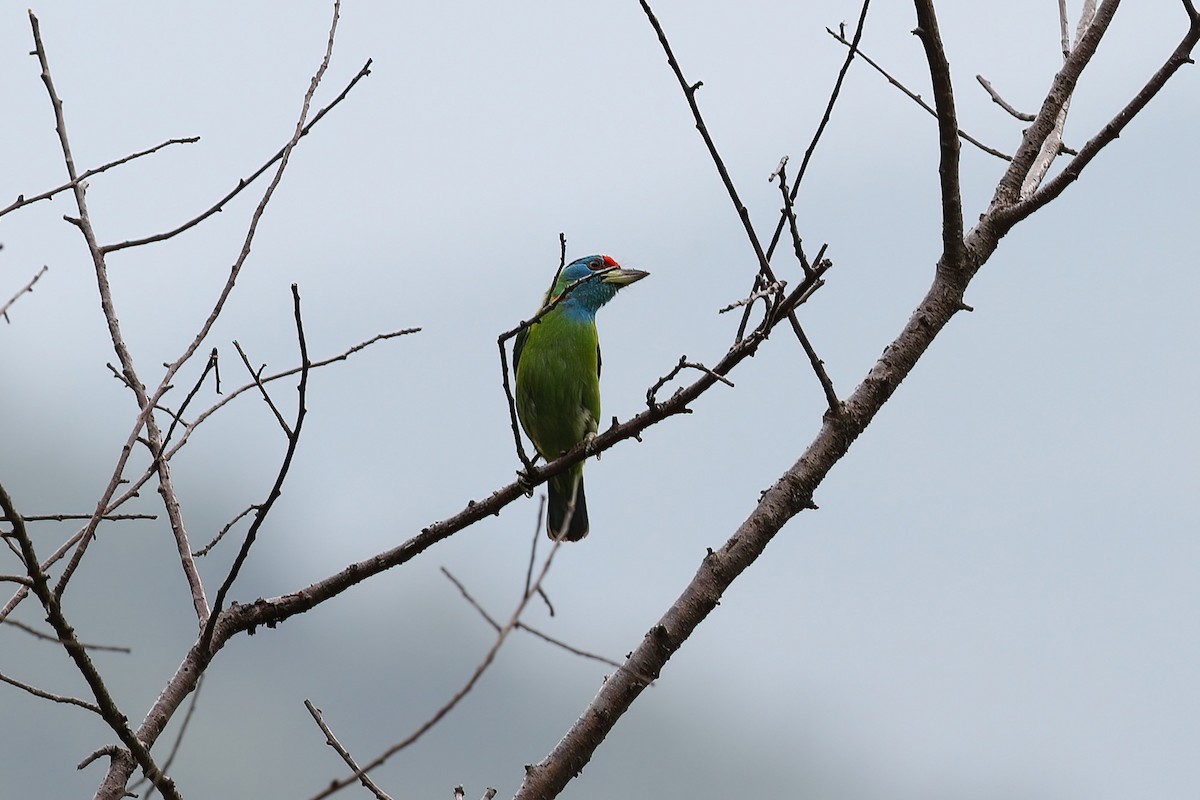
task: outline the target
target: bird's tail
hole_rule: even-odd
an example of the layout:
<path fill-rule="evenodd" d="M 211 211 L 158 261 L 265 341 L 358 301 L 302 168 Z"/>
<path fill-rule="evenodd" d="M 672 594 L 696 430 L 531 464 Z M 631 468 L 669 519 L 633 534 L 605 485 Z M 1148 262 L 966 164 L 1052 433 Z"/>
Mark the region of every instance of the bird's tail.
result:
<path fill-rule="evenodd" d="M 548 488 L 548 506 L 547 529 L 548 536 L 554 540 L 566 526 L 566 531 L 562 538 L 566 541 L 579 541 L 588 534 L 589 524 L 582 475 L 569 472 L 549 480 Z M 574 507 L 568 524 L 567 518 L 572 498 L 574 492 Z"/>

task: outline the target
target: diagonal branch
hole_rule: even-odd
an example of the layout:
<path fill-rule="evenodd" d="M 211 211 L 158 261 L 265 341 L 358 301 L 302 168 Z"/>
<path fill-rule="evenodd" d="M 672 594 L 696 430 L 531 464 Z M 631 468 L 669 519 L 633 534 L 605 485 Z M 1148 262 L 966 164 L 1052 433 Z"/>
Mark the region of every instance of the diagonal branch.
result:
<path fill-rule="evenodd" d="M 747 208 L 741 200 L 735 186 L 708 130 L 695 99 L 695 94 L 704 83 L 689 84 L 684 76 L 667 39 L 664 31 L 646 0 L 640 0 L 641 6 L 656 33 L 670 66 L 686 97 L 698 130 L 707 148 L 733 204 L 757 258 L 759 271 L 767 282 L 775 282 L 776 278 L 751 222 Z"/>
<path fill-rule="evenodd" d="M 1103 149 L 1117 139 L 1128 125 L 1165 86 L 1168 80 L 1184 65 L 1193 63 L 1192 52 L 1200 43 L 1200 15 L 1189 13 L 1190 24 L 1181 41 L 1133 98 L 1085 144 L 1058 174 L 1027 198 L 1007 207 L 998 209 L 994 216 L 996 223 L 1005 231 L 1029 216 L 1059 196 L 1065 189 L 1079 178 L 1082 172 Z M 1094 22 L 1089 34 L 1098 26 Z M 1077 46 L 1071 58 L 1081 49 Z"/>
<path fill-rule="evenodd" d="M 240 179 L 235 187 L 216 203 L 198 215 L 170 231 L 137 239 L 106 245 L 102 249 L 107 253 L 167 240 L 194 227 L 213 215 L 222 211 L 225 205 L 261 176 L 274 164 L 285 158 L 289 153 L 293 145 L 290 141 L 266 162 L 247 178 Z M 303 127 L 299 135 L 303 137 L 330 111 L 340 103 L 361 79 L 371 74 L 372 59 L 368 59 L 364 65 L 336 98 L 314 115 L 312 120 Z"/>
<path fill-rule="evenodd" d="M 0 681 L 22 690 L 33 696 L 63 704 L 78 706 L 102 716 L 101 709 L 95 704 L 73 697 L 55 694 L 45 691 L 0 672 Z"/>
<path fill-rule="evenodd" d="M 853 43 L 846 40 L 843 35 L 836 33 L 831 29 L 826 28 L 826 32 L 836 40 L 848 47 L 873 68 L 893 86 L 912 100 L 936 119 L 937 111 L 926 102 L 922 97 L 911 90 L 888 72 L 880 65 L 864 53 Z M 1012 161 L 1012 156 L 991 147 L 959 128 L 956 133 L 963 140 L 973 145 L 983 152 L 1006 161 Z"/>
<path fill-rule="evenodd" d="M 30 281 L 17 292 L 6 302 L 0 308 L 0 315 L 6 322 L 10 322 L 8 315 L 9 308 L 23 295 L 27 293 L 32 293 L 35 285 L 38 281 L 48 270 L 48 266 L 43 265 Z"/>
<path fill-rule="evenodd" d="M 40 194 L 27 198 L 23 195 L 19 195 L 13 203 L 0 210 L 0 217 L 20 208 L 52 197 L 76 186 L 91 177 L 139 158 L 153 154 L 171 145 L 180 144 L 192 144 L 200 141 L 200 137 L 191 137 L 170 139 L 155 146 L 123 157 L 86 171 L 73 180 Z"/>
<path fill-rule="evenodd" d="M 1094 54 L 1114 16 L 1120 0 L 1104 0 L 1096 12 L 1092 22 L 1071 51 L 1062 68 L 1056 75 L 1032 125 L 1026 130 L 1016 154 L 997 186 L 990 209 L 1005 208 L 1019 202 L 1022 186 L 1045 142 L 1055 127 L 1060 112 L 1073 93 L 1078 79 Z M 1079 161 L 1077 156 L 1072 162 Z"/>

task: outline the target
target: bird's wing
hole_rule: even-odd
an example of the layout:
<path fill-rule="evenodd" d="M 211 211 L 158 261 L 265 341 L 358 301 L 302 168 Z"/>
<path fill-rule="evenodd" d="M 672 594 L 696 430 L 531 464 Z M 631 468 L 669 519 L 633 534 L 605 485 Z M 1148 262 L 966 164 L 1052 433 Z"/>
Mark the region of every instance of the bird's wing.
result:
<path fill-rule="evenodd" d="M 602 362 L 601 355 L 601 351 L 600 346 L 598 341 L 597 344 L 597 378 L 599 378 L 601 374 Z"/>

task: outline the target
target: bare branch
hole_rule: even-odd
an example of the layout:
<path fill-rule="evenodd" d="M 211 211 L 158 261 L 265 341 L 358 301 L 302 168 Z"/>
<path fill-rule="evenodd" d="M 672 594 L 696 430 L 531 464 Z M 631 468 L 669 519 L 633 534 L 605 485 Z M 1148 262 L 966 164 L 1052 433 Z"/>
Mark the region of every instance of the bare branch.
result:
<path fill-rule="evenodd" d="M 252 504 L 240 512 L 228 523 L 220 530 L 213 540 L 209 542 L 206 546 L 195 552 L 192 556 L 199 557 L 206 556 L 223 538 L 230 529 L 239 521 L 251 512 L 258 511 L 261 507 L 260 505 Z"/>
<path fill-rule="evenodd" d="M 270 397 L 261 379 L 261 373 L 265 365 L 256 371 L 251 365 L 247 356 L 238 341 L 234 340 L 233 343 L 242 361 L 264 400 L 270 408 L 279 424 L 288 438 L 292 438 L 292 430 L 284 419 L 278 408 Z"/>
<path fill-rule="evenodd" d="M 12 533 L 20 547 L 23 561 L 33 585 L 32 590 L 38 598 L 47 614 L 47 620 L 54 629 L 64 648 L 89 686 L 96 701 L 95 708 L 104 720 L 117 735 L 145 774 L 152 779 L 167 798 L 181 800 L 171 780 L 157 767 L 148 749 L 129 727 L 127 719 L 115 703 L 104 682 L 62 611 L 59 601 L 50 588 L 47 576 L 41 567 L 32 542 L 14 503 L 4 487 L 0 485 L 0 507 L 9 518 L 13 527 Z M 31 15 L 36 33 L 36 18 Z"/>
<path fill-rule="evenodd" d="M 163 766 L 164 771 L 169 770 L 177 755 L 189 727 L 190 722 L 197 707 L 205 676 L 201 675 L 197 681 L 196 688 L 192 695 L 185 715 L 181 723 L 170 752 Z M 130 793 L 134 792 L 147 780 L 144 776 L 130 787 Z M 147 800 L 152 797 L 156 788 L 152 782 L 145 793 Z"/>
<path fill-rule="evenodd" d="M 1080 149 L 1078 155 L 1071 159 L 1061 171 L 1029 197 L 1014 204 L 996 208 L 990 219 L 1004 232 L 1059 196 L 1072 183 L 1078 179 L 1088 164 L 1108 145 L 1117 139 L 1125 128 L 1162 89 L 1174 74 L 1184 65 L 1192 63 L 1191 53 L 1200 42 L 1200 16 L 1189 11 L 1190 25 L 1181 41 L 1134 97 Z M 1060 83 L 1073 90 L 1074 81 L 1087 63 L 1085 45 L 1094 49 L 1107 24 L 1100 16 L 1106 12 L 1107 2 L 1097 12 L 1097 16 L 1055 81 L 1055 87 Z M 1063 78 L 1069 69 L 1075 78 Z M 993 206 L 1000 200 L 1001 194 L 999 190 Z M 1057 89 L 1052 87 L 1049 98 Z"/>
<path fill-rule="evenodd" d="M 17 620 L 5 619 L 1 623 L 12 626 L 42 640 L 56 643 L 62 645 L 63 641 L 57 637 L 42 632 Z M 128 654 L 133 651 L 127 647 L 91 644 L 80 642 L 80 646 L 88 650 L 115 652 Z M 23 582 L 32 587 L 32 581 L 26 577 Z"/>
<path fill-rule="evenodd" d="M 77 173 L 67 132 L 62 101 L 56 91 L 36 16 L 30 10 L 29 15 L 42 78 L 54 111 L 58 137 L 79 217 L 71 220 L 83 235 L 92 259 L 103 312 L 124 380 L 135 396 L 142 413 L 127 446 L 129 448 L 144 423 L 148 442 L 158 475 L 159 492 L 165 505 L 198 618 L 203 620 L 208 612 L 202 584 L 191 557 L 181 511 L 167 464 L 161 459 L 162 437 L 152 412 L 158 398 L 150 399 L 136 372 L 131 354 L 125 344 L 113 302 L 104 255 L 98 244 L 90 219 L 86 198 L 86 185 Z M 107 497 L 98 504 L 97 513 L 88 524 L 88 531 L 79 541 L 69 563 L 54 589 L 56 599 L 60 598 L 92 539 L 99 515 L 107 501 Z M 121 457 L 122 466 L 129 453 L 126 448 Z M 115 490 L 115 483 L 110 483 L 110 492 Z"/>
<path fill-rule="evenodd" d="M 24 293 L 32 293 L 35 285 L 38 281 L 48 270 L 48 266 L 43 265 L 30 281 L 17 292 L 6 302 L 0 308 L 0 317 L 4 318 L 5 322 L 11 322 L 8 316 L 8 310 Z"/>
<path fill-rule="evenodd" d="M 172 423 L 163 439 L 163 448 L 168 445 L 176 428 L 182 421 L 182 416 L 200 389 L 210 371 L 217 373 L 216 383 L 219 394 L 218 350 L 214 346 L 204 369 L 191 390 L 186 396 L 177 413 L 172 414 Z"/>
<path fill-rule="evenodd" d="M 747 307 L 751 305 L 756 301 L 760 299 L 767 299 L 780 293 L 785 289 L 787 285 L 786 281 L 776 281 L 768 284 L 752 292 L 746 297 L 729 304 L 717 310 L 717 314 L 723 314 L 741 307 Z"/>
<path fill-rule="evenodd" d="M 845 58 L 838 72 L 821 119 L 805 152 L 799 169 L 789 192 L 789 197 L 794 203 L 815 151 L 830 120 L 846 76 L 855 56 L 864 31 L 870 0 L 863 0 L 856 27 Z M 767 260 L 771 259 L 780 240 L 785 225 L 788 221 L 782 212 L 766 251 Z M 741 340 L 749 323 L 750 306 L 748 305 L 741 319 L 735 339 Z"/>
<path fill-rule="evenodd" d="M 90 520 L 93 515 L 89 514 L 55 514 L 51 515 L 28 515 L 24 517 L 25 522 L 49 521 Z M 159 516 L 152 514 L 104 514 L 99 518 L 104 521 L 156 520 Z M 6 517 L 0 516 L 0 521 L 6 521 Z"/>
<path fill-rule="evenodd" d="M 226 204 L 263 174 L 274 164 L 287 156 L 299 137 L 305 136 L 324 116 L 341 102 L 361 79 L 371 74 L 372 59 L 369 59 L 335 99 L 315 114 L 310 122 L 303 126 L 298 137 L 296 137 L 257 170 L 247 178 L 240 179 L 235 187 L 215 204 L 200 214 L 174 229 L 163 233 L 104 246 L 103 251 L 107 253 L 167 240 L 194 227 L 216 213 L 221 212 Z"/>
<path fill-rule="evenodd" d="M 963 218 L 959 168 L 960 147 L 953 89 L 948 61 L 946 57 L 932 0 L 915 0 L 915 5 L 918 27 L 914 32 L 920 39 L 925 51 L 932 81 L 939 131 L 939 172 L 943 215 L 942 224 L 943 256 L 939 263 L 941 267 L 958 271 L 964 269 Z"/>
<path fill-rule="evenodd" d="M 122 456 L 102 500 L 105 511 L 111 511 L 138 496 L 138 491 L 155 473 L 153 465 L 137 479 L 126 482 L 120 478 L 128 452 L 132 447 L 133 436 L 122 451 Z M 220 401 L 197 416 L 181 437 L 166 451 L 166 459 L 170 460 L 185 444 L 197 427 L 227 404 L 243 394 L 257 387 L 257 383 L 248 383 L 229 393 Z M 309 364 L 310 368 L 314 369 L 342 361 L 376 343 L 418 332 L 421 328 L 409 328 L 380 334 L 357 344 L 338 354 Z M 41 566 L 45 571 L 58 561 L 85 536 L 90 534 L 90 528 L 85 526 L 45 560 Z M 61 515 L 63 519 L 113 520 L 134 519 L 158 519 L 153 515 L 128 515 L 104 513 L 97 515 Z M 0 611 L 1 622 L 27 597 L 27 590 L 22 589 L 14 595 Z M 296 367 L 262 378 L 264 384 L 290 377 L 301 372 L 302 367 Z M 44 516 L 26 516 L 26 521 L 46 519 L 58 519 L 60 515 Z M 112 496 L 119 485 L 126 485 L 126 491 L 114 500 Z M 211 548 L 214 543 L 210 543 L 204 550 Z"/>
<path fill-rule="evenodd" d="M 1031 122 L 1035 119 L 1035 115 L 1024 113 L 1019 111 L 1003 99 L 988 80 L 981 75 L 976 75 L 976 79 L 987 92 L 993 101 L 1014 117 L 1019 120 Z"/>
<path fill-rule="evenodd" d="M 302 367 L 297 389 L 298 394 L 296 418 L 292 427 L 287 429 L 288 447 L 274 483 L 265 501 L 257 507 L 254 518 L 225 580 L 217 593 L 213 608 L 214 612 L 207 621 L 198 645 L 203 653 L 208 651 L 212 640 L 218 614 L 223 607 L 228 593 L 240 572 L 257 537 L 257 533 L 279 497 L 297 449 L 306 413 L 306 404 L 307 385 L 310 366 L 302 320 L 300 298 L 297 285 L 292 283 L 293 310 Z M 332 47 L 332 31 L 329 45 Z M 334 26 L 336 28 L 336 9 Z"/>
<path fill-rule="evenodd" d="M 171 145 L 180 144 L 189 144 L 199 142 L 200 136 L 170 139 L 146 150 L 139 151 L 84 172 L 76 179 L 38 195 L 27 198 L 23 195 L 18 196 L 12 204 L 0 210 L 0 217 L 20 208 L 50 198 L 75 186 L 93 176 L 136 159 L 155 153 Z"/>
<path fill-rule="evenodd" d="M 580 649 L 549 635 L 522 622 L 518 621 L 516 627 L 544 641 L 570 653 L 590 660 L 594 660 L 619 669 L 624 668 L 621 663 L 597 654 Z M 462 583 L 446 569 L 442 566 L 441 571 L 455 586 L 466 600 L 484 619 L 493 630 L 498 633 L 502 630 L 502 626 L 477 602 Z M 535 544 L 541 533 L 540 523 L 536 529 Z M 535 591 L 541 591 L 540 585 Z"/>
<path fill-rule="evenodd" d="M 767 282 L 773 282 L 777 280 L 750 220 L 749 213 L 741 199 L 722 159 L 710 135 L 695 99 L 696 91 L 703 85 L 701 81 L 691 85 L 687 82 L 670 46 L 663 29 L 646 0 L 640 0 L 641 6 L 656 33 L 670 65 L 687 100 L 698 129 L 737 213 L 757 258 L 759 271 Z"/>
<path fill-rule="evenodd" d="M 313 796 L 312 800 L 322 800 L 357 780 L 357 775 L 378 767 L 393 755 L 411 745 L 446 716 L 473 688 L 481 676 L 493 662 L 500 648 L 508 636 L 519 624 L 519 619 L 529 601 L 540 587 L 562 542 L 561 538 L 555 540 L 530 591 L 524 594 L 507 623 L 501 627 L 493 644 L 464 685 L 424 723 L 405 739 L 391 746 L 376 758 L 356 772 L 355 776 L 335 780 L 324 790 Z"/>
<path fill-rule="evenodd" d="M 915 93 L 879 65 L 858 48 L 857 53 L 864 61 L 872 67 L 892 85 L 924 109 L 932 116 L 937 118 L 938 112 L 923 99 L 920 95 Z M 1004 160 L 1011 161 L 1013 157 L 1001 151 L 989 146 L 962 130 L 956 128 L 956 132 L 959 137 L 986 153 L 993 156 Z M 852 45 L 841 36 L 830 29 L 826 28 L 827 33 L 847 47 Z"/>
<path fill-rule="evenodd" d="M 94 704 L 74 697 L 54 694 L 37 688 L 13 678 L 0 672 L 0 682 L 8 684 L 39 698 L 63 704 L 75 705 L 102 716 L 100 708 Z"/>
<path fill-rule="evenodd" d="M 358 780 L 380 800 L 391 800 L 391 797 L 378 787 L 365 771 L 357 764 L 349 752 L 340 742 L 323 719 L 321 711 L 315 707 L 311 701 L 306 699 L 303 704 L 326 737 L 326 743 L 334 749 L 354 773 L 354 778 Z"/>
<path fill-rule="evenodd" d="M 1060 112 L 1074 91 L 1078 79 L 1094 54 L 1115 13 L 1120 0 L 1105 0 L 1098 9 L 1092 23 L 1071 51 L 1063 67 L 1056 76 L 1032 125 L 1026 130 L 1012 162 L 998 184 L 989 210 L 1005 208 L 1019 201 L 1022 186 L 1045 142 L 1056 125 Z"/>

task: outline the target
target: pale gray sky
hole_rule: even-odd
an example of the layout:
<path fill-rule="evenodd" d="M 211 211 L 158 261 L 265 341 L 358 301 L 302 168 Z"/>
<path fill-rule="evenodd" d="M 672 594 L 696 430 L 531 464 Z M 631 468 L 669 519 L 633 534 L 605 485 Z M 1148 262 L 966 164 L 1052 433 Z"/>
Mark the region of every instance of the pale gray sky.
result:
<path fill-rule="evenodd" d="M 619 726 L 566 795 L 573 798 L 789 796 L 835 800 L 1193 797 L 1200 793 L 1200 548 L 1194 514 L 1198 463 L 1196 191 L 1200 92 L 1189 67 L 1059 201 L 1011 233 L 967 293 L 976 313 L 958 316 L 815 497 L 821 508 L 791 522 Z M 241 601 L 292 590 L 398 542 L 512 479 L 515 466 L 494 340 L 533 310 L 557 262 L 560 230 L 573 257 L 601 251 L 652 273 L 602 311 L 604 416 L 630 417 L 680 355 L 712 363 L 725 351 L 736 322 L 714 312 L 745 293 L 755 262 L 655 38 L 637 4 L 347 2 L 318 105 L 329 101 L 370 56 L 374 73 L 298 147 L 226 313 L 213 333 L 227 386 L 242 382 L 231 340 L 274 368 L 296 361 L 288 284 L 300 284 L 312 354 L 330 355 L 385 329 L 425 328 L 314 374 L 299 462 L 234 594 Z M 230 644 L 213 665 L 174 776 L 185 797 L 308 797 L 344 769 L 301 705 L 310 697 L 354 754 L 366 759 L 409 733 L 466 680 L 493 636 L 437 569 L 445 565 L 497 616 L 507 617 L 520 592 L 537 503 L 528 500 L 304 616 Z M 91 180 L 90 208 L 101 239 L 109 242 L 168 229 L 208 206 L 285 142 L 325 43 L 330 10 L 326 2 L 213 6 L 143 3 L 36 6 L 79 165 L 87 168 L 179 135 L 203 138 Z M 535 609 L 529 621 L 582 648 L 622 658 L 817 431 L 825 401 L 797 343 L 781 332 L 694 409 L 587 464 L 591 536 L 561 551 L 547 584 L 558 615 Z M 801 315 L 841 394 L 851 391 L 928 287 L 940 245 L 934 120 L 862 63 L 855 65 L 800 198 L 801 229 L 811 249 L 826 241 L 836 268 Z M 91 510 L 134 419 L 134 402 L 105 368 L 112 360 L 89 261 L 65 196 L 0 218 L 0 296 L 6 299 L 44 263 L 51 269 L 0 328 L 0 478 L 27 514 Z M 822 29 L 856 19 L 857 3 L 699 3 L 654 3 L 726 160 L 760 231 L 773 227 L 780 200 L 766 177 L 786 153 L 798 164 L 845 52 Z M 466 701 L 425 739 L 375 774 L 395 797 L 448 797 L 456 784 L 509 797 L 595 694 L 606 669 L 518 635 Z M 135 648 L 95 657 L 127 714 L 138 722 L 192 641 L 194 620 L 165 521 L 106 527 L 65 601 L 82 638 Z M 179 353 L 225 278 L 261 189 L 253 189 L 204 226 L 160 246 L 115 254 L 109 263 L 120 318 L 143 377 Z M 1021 129 L 973 81 L 982 72 L 1015 105 L 1033 112 L 1060 59 L 1055 1 L 945 4 L 939 9 L 965 129 L 1002 150 L 1013 150 Z M 200 543 L 268 489 L 285 445 L 263 403 L 247 398 L 212 420 L 174 464 L 190 532 Z M 0 686 L 6 736 L 0 782 L 13 797 L 89 797 L 103 771 L 73 765 L 114 736 L 86 714 Z M 0 11 L 0 86 L 6 106 L 0 202 L 59 185 L 65 176 L 23 6 Z M 1077 148 L 1114 113 L 1179 41 L 1185 14 L 1176 0 L 1124 7 L 1072 105 L 1066 141 Z M 910 4 L 876 2 L 862 48 L 919 92 L 931 96 Z M 59 649 L 1 629 L 0 671 L 67 694 L 87 691 Z M 1003 163 L 964 146 L 965 217 L 981 212 Z M 234 549 L 228 545 L 201 565 L 208 583 L 219 584 Z M 38 527 L 46 553 L 70 528 Z M 136 509 L 161 511 L 147 490 Z M 42 624 L 31 603 L 17 618 Z"/>

